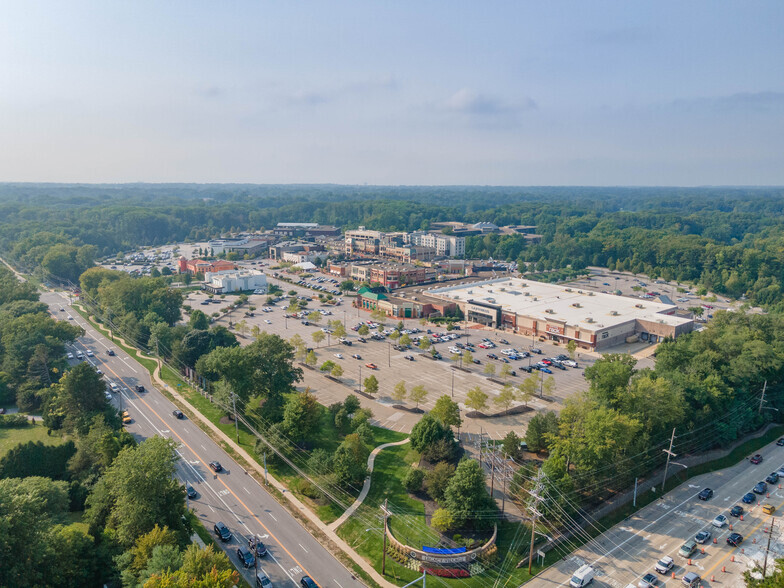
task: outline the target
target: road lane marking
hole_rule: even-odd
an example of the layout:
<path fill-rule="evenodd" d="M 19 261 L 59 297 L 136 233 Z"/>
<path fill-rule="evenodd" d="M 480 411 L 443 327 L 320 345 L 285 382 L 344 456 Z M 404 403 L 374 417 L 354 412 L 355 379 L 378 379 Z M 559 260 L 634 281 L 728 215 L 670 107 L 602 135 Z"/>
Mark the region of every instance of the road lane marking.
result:
<path fill-rule="evenodd" d="M 251 493 L 247 488 L 243 486 L 244 487 L 242 487 L 245 492 L 249 495 L 251 495 Z"/>
<path fill-rule="evenodd" d="M 320 586 L 306 569 L 286 547 L 252 511 L 228 486 L 220 477 L 215 477 L 235 498 L 245 509 L 262 527 L 298 566 L 305 570 L 306 574 L 313 578 L 317 585 Z M 175 432 L 174 433 L 178 438 L 194 455 L 207 468 L 207 463 Z M 155 411 L 149 403 L 134 392 L 140 402 L 144 403 L 153 414 L 159 418 L 161 422 L 165 422 L 163 418 Z M 113 373 L 115 377 L 128 386 L 127 382 L 118 374 L 107 365 L 107 369 Z M 277 521 L 271 513 L 268 513 L 273 519 Z"/>
<path fill-rule="evenodd" d="M 273 521 L 274 519 L 277 523 L 277 521 L 276 517 L 270 512 L 268 512 L 269 516 L 273 518 Z"/>
<path fill-rule="evenodd" d="M 308 550 L 306 549 L 305 548 L 301 543 L 298 543 L 298 544 L 303 550 L 304 551 L 307 553 L 308 553 Z"/>

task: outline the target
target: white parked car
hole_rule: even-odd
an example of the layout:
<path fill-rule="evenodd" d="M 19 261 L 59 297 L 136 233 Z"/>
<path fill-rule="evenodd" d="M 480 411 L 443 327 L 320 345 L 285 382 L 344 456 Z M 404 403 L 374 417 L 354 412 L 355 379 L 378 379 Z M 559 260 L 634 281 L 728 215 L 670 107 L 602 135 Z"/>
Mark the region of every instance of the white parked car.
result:
<path fill-rule="evenodd" d="M 88 349 L 86 351 L 86 355 L 89 357 L 93 357 L 94 354 L 93 354 L 92 350 Z"/>
<path fill-rule="evenodd" d="M 269 319 L 265 319 L 264 322 L 267 324 L 271 324 L 271 321 Z"/>
<path fill-rule="evenodd" d="M 718 515 L 712 522 L 712 525 L 716 527 L 721 528 L 727 524 L 728 520 L 726 516 L 722 515 Z"/>
<path fill-rule="evenodd" d="M 67 359 L 71 360 L 75 358 L 74 357 L 73 353 L 67 353 Z"/>
<path fill-rule="evenodd" d="M 340 353 L 336 353 L 335 356 L 338 359 L 343 359 L 343 355 Z"/>
<path fill-rule="evenodd" d="M 578 363 L 573 360 L 569 359 L 561 362 L 564 365 L 568 367 L 576 368 L 578 367 Z"/>
<path fill-rule="evenodd" d="M 119 388 L 117 384 L 113 382 L 112 381 L 109 385 L 111 390 L 116 392 L 117 390 L 118 392 Z"/>

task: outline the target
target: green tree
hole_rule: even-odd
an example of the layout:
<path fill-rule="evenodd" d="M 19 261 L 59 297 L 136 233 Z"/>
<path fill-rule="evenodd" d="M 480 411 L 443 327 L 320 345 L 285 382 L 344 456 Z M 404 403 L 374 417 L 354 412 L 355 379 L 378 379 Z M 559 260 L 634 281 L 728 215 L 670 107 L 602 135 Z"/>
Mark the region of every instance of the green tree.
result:
<path fill-rule="evenodd" d="M 44 420 L 49 428 L 58 429 L 61 422 L 63 429 L 69 432 L 87 433 L 91 421 L 97 414 L 109 414 L 112 410 L 105 397 L 106 385 L 90 364 L 84 362 L 78 364 L 69 370 L 62 378 L 57 386 L 51 389 L 50 395 L 45 406 Z"/>
<path fill-rule="evenodd" d="M 585 377 L 589 384 L 589 397 L 610 408 L 618 408 L 626 395 L 630 381 L 635 372 L 636 359 L 627 354 L 607 354 L 585 369 Z"/>
<path fill-rule="evenodd" d="M 500 393 L 493 399 L 493 403 L 502 411 L 506 411 L 510 409 L 516 395 L 513 386 L 510 384 L 505 384 Z"/>
<path fill-rule="evenodd" d="M 487 408 L 488 395 L 478 386 L 475 386 L 468 391 L 465 403 L 466 406 L 476 411 L 481 411 Z"/>
<path fill-rule="evenodd" d="M 334 329 L 333 333 L 335 337 L 340 338 L 345 337 L 346 335 L 346 330 L 340 321 L 336 321 L 337 324 L 334 327 Z"/>
<path fill-rule="evenodd" d="M 572 360 L 574 360 L 577 348 L 577 343 L 573 340 L 569 340 L 567 344 L 566 345 L 566 349 L 569 356 Z"/>
<path fill-rule="evenodd" d="M 369 328 L 366 324 L 362 324 L 357 331 L 360 336 L 367 336 L 369 333 Z"/>
<path fill-rule="evenodd" d="M 483 371 L 485 375 L 487 375 L 491 377 L 495 375 L 496 369 L 495 364 L 489 362 L 485 364 L 484 369 Z"/>
<path fill-rule="evenodd" d="M 311 311 L 307 316 L 307 320 L 315 324 L 319 324 L 323 317 L 323 316 L 320 312 L 316 311 Z"/>
<path fill-rule="evenodd" d="M 558 417 L 554 411 L 548 411 L 534 415 L 529 422 L 525 435 L 525 440 L 529 450 L 533 452 L 537 452 L 545 450 L 549 451 L 552 442 L 558 434 L 559 430 L 559 424 Z"/>
<path fill-rule="evenodd" d="M 323 342 L 326 337 L 325 333 L 321 330 L 317 330 L 312 333 L 312 337 L 317 346 L 319 346 L 321 342 Z"/>
<path fill-rule="evenodd" d="M 544 372 L 540 372 L 541 376 L 540 390 L 542 397 L 547 396 L 551 396 L 555 389 L 556 385 L 555 378 L 551 375 L 544 379 Z"/>
<path fill-rule="evenodd" d="M 466 350 L 462 352 L 463 360 L 463 364 L 468 365 L 472 363 L 474 358 L 471 352 L 467 350 Z"/>
<path fill-rule="evenodd" d="M 497 510 L 495 502 L 488 494 L 485 483 L 484 474 L 476 460 L 468 459 L 461 461 L 445 490 L 443 502 L 445 507 L 453 517 L 455 528 L 471 525 L 478 527 L 484 527 L 491 523 L 492 519 L 489 515 Z"/>
<path fill-rule="evenodd" d="M 403 334 L 400 338 L 398 343 L 402 346 L 409 347 L 412 343 L 411 337 L 407 334 Z"/>
<path fill-rule="evenodd" d="M 337 485 L 343 488 L 361 486 L 367 473 L 367 459 L 370 453 L 365 445 L 356 434 L 348 434 L 333 456 L 333 474 Z"/>
<path fill-rule="evenodd" d="M 502 441 L 502 447 L 504 454 L 515 460 L 519 457 L 521 440 L 513 431 L 509 431 Z"/>
<path fill-rule="evenodd" d="M 429 496 L 439 504 L 443 501 L 445 490 L 455 471 L 455 467 L 451 464 L 446 462 L 440 462 L 435 465 L 433 469 L 428 471 L 425 475 L 424 483 Z"/>
<path fill-rule="evenodd" d="M 391 394 L 392 399 L 399 403 L 404 401 L 407 394 L 406 383 L 402 380 L 395 385 Z"/>
<path fill-rule="evenodd" d="M 379 384 L 377 378 L 372 374 L 364 379 L 364 389 L 365 393 L 372 395 L 377 394 L 379 390 Z"/>
<path fill-rule="evenodd" d="M 224 552 L 210 544 L 203 548 L 194 543 L 188 546 L 183 555 L 183 562 L 180 569 L 172 572 L 154 573 L 144 584 L 144 588 L 231 588 L 239 584 L 240 576 Z"/>
<path fill-rule="evenodd" d="M 419 348 L 424 351 L 428 350 L 431 346 L 432 344 L 429 337 L 425 336 L 423 336 L 420 340 L 419 344 Z"/>
<path fill-rule="evenodd" d="M 189 535 L 183 522 L 185 511 L 185 502 L 181 487 L 175 477 L 176 445 L 174 441 L 156 436 L 148 439 L 136 447 L 127 447 L 121 450 L 114 462 L 95 486 L 88 497 L 85 517 L 94 536 L 103 526 L 113 531 L 119 544 L 126 547 L 133 545 L 137 538 L 152 530 L 156 525 L 163 524 L 177 534 L 179 545 L 185 545 L 189 540 Z"/>
<path fill-rule="evenodd" d="M 401 335 L 399 331 L 395 330 L 387 336 L 391 339 L 391 340 L 396 341 L 400 338 Z"/>
<path fill-rule="evenodd" d="M 408 493 L 415 493 L 421 491 L 423 482 L 425 475 L 424 471 L 416 467 L 412 467 L 407 470 L 406 476 L 404 477 L 403 484 Z"/>
<path fill-rule="evenodd" d="M 416 385 L 410 390 L 409 395 L 409 400 L 416 403 L 415 404 L 417 408 L 419 403 L 424 401 L 428 395 L 428 392 L 423 385 Z"/>
<path fill-rule="evenodd" d="M 321 408 L 313 394 L 309 390 L 290 396 L 285 405 L 282 424 L 282 428 L 286 435 L 291 438 L 303 440 L 311 437 L 318 427 L 321 415 Z"/>
<path fill-rule="evenodd" d="M 463 423 L 460 414 L 459 405 L 446 395 L 442 395 L 437 400 L 430 414 L 444 425 L 448 427 L 451 426 L 459 426 Z"/>
<path fill-rule="evenodd" d="M 420 453 L 425 453 L 429 447 L 443 439 L 452 440 L 453 434 L 450 428 L 444 425 L 429 413 L 423 416 L 413 427 L 410 437 L 410 444 L 413 449 Z"/>
<path fill-rule="evenodd" d="M 338 364 L 335 364 L 331 371 L 331 375 L 334 377 L 339 379 L 339 378 L 343 376 L 344 372 L 343 368 Z"/>
<path fill-rule="evenodd" d="M 445 532 L 455 528 L 455 521 L 454 517 L 448 509 L 440 508 L 435 510 L 431 518 L 431 525 L 434 530 L 441 532 Z"/>
<path fill-rule="evenodd" d="M 191 312 L 189 320 L 189 325 L 191 329 L 199 330 L 203 330 L 205 331 L 209 329 L 209 319 L 203 311 L 196 309 Z"/>
<path fill-rule="evenodd" d="M 305 364 L 312 367 L 315 366 L 318 360 L 317 359 L 315 352 L 311 350 L 305 357 Z"/>
<path fill-rule="evenodd" d="M 507 364 L 502 364 L 500 370 L 499 374 L 502 379 L 502 380 L 506 381 L 507 378 L 511 375 L 512 371 L 511 367 Z"/>
<path fill-rule="evenodd" d="M 539 387 L 539 375 L 531 374 L 518 385 L 518 390 L 519 392 L 518 399 L 526 405 L 534 398 Z"/>

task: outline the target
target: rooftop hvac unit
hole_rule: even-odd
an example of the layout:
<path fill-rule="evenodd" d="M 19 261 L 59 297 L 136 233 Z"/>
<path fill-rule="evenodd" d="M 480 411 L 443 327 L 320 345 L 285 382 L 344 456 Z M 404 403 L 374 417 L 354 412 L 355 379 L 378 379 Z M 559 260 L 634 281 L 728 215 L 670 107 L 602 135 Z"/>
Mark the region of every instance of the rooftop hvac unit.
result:
<path fill-rule="evenodd" d="M 644 305 L 640 304 L 636 304 L 635 307 L 638 308 L 643 309 L 644 307 Z"/>
<path fill-rule="evenodd" d="M 591 317 L 587 317 L 585 320 L 586 323 L 593 323 L 594 321 L 595 320 Z"/>
<path fill-rule="evenodd" d="M 581 304 L 579 303 L 572 303 L 571 306 L 575 308 L 581 308 Z"/>
<path fill-rule="evenodd" d="M 551 314 L 555 314 L 555 311 L 552 309 L 546 309 L 545 312 Z"/>
<path fill-rule="evenodd" d="M 588 292 L 589 297 L 590 296 L 594 296 L 595 294 L 595 293 L 591 291 L 592 292 Z"/>
<path fill-rule="evenodd" d="M 572 292 L 572 289 L 570 288 L 565 288 L 565 291 L 568 292 Z"/>
<path fill-rule="evenodd" d="M 619 314 L 616 310 L 612 310 L 610 313 L 611 316 L 618 316 Z"/>

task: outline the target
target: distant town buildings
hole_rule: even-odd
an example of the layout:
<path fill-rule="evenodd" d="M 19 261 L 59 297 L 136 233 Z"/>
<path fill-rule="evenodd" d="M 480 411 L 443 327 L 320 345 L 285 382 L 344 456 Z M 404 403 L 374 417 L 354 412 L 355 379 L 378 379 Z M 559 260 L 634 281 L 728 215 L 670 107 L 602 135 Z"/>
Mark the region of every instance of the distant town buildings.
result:
<path fill-rule="evenodd" d="M 205 290 L 215 294 L 222 294 L 241 291 L 251 291 L 258 290 L 266 292 L 267 288 L 266 276 L 261 272 L 254 270 L 230 270 L 226 271 L 210 272 L 205 274 Z"/>
<path fill-rule="evenodd" d="M 326 249 L 323 245 L 315 243 L 302 243 L 290 241 L 285 241 L 269 247 L 269 257 L 273 260 L 290 262 L 295 264 L 306 262 L 314 262 L 317 258 L 326 259 L 327 253 Z"/>
<path fill-rule="evenodd" d="M 215 239 L 208 242 L 207 247 L 213 255 L 219 255 L 225 253 L 237 253 L 240 258 L 246 255 L 251 258 L 257 256 L 261 253 L 267 250 L 270 244 L 275 241 L 275 237 L 267 235 L 253 235 L 230 238 Z"/>
<path fill-rule="evenodd" d="M 386 233 L 360 227 L 355 230 L 347 230 L 344 235 L 344 253 L 349 256 L 362 256 L 367 257 L 378 256 L 409 263 L 416 261 L 431 261 L 438 258 L 455 257 L 465 256 L 465 238 L 463 237 L 434 232 L 416 231 L 409 233 Z"/>
<path fill-rule="evenodd" d="M 288 237 L 334 237 L 339 236 L 341 232 L 339 228 L 332 226 L 320 225 L 317 223 L 308 223 L 280 222 L 272 230 L 273 235 Z"/>
<path fill-rule="evenodd" d="M 184 256 L 181 256 L 178 261 L 180 273 L 188 273 L 192 274 L 201 273 L 203 274 L 236 269 L 236 265 L 230 261 L 220 260 L 208 261 L 200 259 L 187 260 Z"/>

